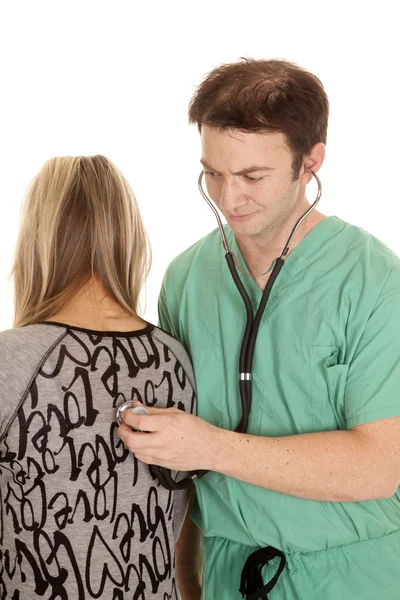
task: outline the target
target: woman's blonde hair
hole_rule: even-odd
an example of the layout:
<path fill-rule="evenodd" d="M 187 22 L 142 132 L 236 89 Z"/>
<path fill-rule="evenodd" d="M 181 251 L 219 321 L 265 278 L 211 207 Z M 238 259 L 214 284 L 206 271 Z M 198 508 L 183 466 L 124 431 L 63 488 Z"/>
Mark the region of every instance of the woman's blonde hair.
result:
<path fill-rule="evenodd" d="M 132 315 L 137 316 L 140 292 L 149 271 L 151 258 L 150 247 L 133 191 L 123 176 L 111 161 L 101 155 L 85 157 L 57 157 L 47 161 L 29 186 L 23 205 L 22 220 L 13 270 L 15 291 L 15 328 L 43 321 L 57 313 L 82 287 L 92 276 L 97 276 L 111 296 Z"/>

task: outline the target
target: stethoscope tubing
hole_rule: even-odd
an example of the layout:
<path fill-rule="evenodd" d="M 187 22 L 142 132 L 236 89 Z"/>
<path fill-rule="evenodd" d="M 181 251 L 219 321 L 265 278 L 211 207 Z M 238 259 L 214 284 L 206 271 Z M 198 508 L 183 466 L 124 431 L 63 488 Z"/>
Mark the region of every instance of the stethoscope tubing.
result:
<path fill-rule="evenodd" d="M 276 260 L 264 290 L 255 317 L 254 315 L 251 301 L 235 265 L 235 257 L 230 249 L 219 213 L 212 202 L 202 188 L 203 170 L 200 174 L 198 181 L 199 191 L 216 216 L 223 246 L 225 251 L 225 258 L 233 280 L 243 300 L 246 310 L 246 324 L 239 359 L 239 387 L 242 409 L 242 417 L 235 430 L 236 432 L 245 433 L 248 428 L 252 397 L 252 365 L 258 331 L 270 297 L 273 286 L 284 264 L 294 237 L 299 227 L 304 220 L 317 205 L 322 195 L 322 186 L 319 178 L 313 170 L 307 169 L 314 177 L 318 186 L 317 196 L 313 203 L 298 220 L 293 228 L 281 254 Z M 156 465 L 149 465 L 150 470 L 164 488 L 171 490 L 182 490 L 188 488 L 195 481 L 207 474 L 209 470 L 199 470 L 190 472 L 186 477 L 179 481 L 174 480 L 170 470 Z"/>

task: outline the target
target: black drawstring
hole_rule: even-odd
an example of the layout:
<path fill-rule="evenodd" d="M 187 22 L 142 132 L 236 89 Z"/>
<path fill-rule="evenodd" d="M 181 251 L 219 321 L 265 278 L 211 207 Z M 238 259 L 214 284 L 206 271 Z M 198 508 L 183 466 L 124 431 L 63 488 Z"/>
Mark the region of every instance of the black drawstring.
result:
<path fill-rule="evenodd" d="M 241 579 L 240 592 L 247 600 L 268 600 L 267 594 L 274 588 L 285 566 L 286 562 L 284 554 L 280 551 L 270 546 L 259 549 L 249 556 L 242 571 Z M 262 568 L 273 559 L 280 556 L 280 563 L 277 571 L 273 578 L 265 585 L 262 578 Z"/>

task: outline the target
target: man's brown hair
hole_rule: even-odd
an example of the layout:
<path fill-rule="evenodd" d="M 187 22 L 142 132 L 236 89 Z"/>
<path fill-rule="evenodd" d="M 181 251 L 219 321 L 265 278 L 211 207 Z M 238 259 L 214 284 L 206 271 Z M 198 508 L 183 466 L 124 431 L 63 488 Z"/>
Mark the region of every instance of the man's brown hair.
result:
<path fill-rule="evenodd" d="M 247 132 L 281 132 L 286 136 L 287 144 L 293 154 L 293 167 L 294 179 L 298 176 L 304 157 L 317 142 L 326 143 L 329 109 L 328 98 L 321 82 L 316 76 L 304 69 L 290 62 L 282 60 L 265 60 L 243 59 L 238 62 L 223 65 L 210 72 L 199 86 L 192 98 L 189 107 L 189 122 L 197 125 L 200 131 L 202 125 L 219 128 L 220 130 L 237 129 Z"/>

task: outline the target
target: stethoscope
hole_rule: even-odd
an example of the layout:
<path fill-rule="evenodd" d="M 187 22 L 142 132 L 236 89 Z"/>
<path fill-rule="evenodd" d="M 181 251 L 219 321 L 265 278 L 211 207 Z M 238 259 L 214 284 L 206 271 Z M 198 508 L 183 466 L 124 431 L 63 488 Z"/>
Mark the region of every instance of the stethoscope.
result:
<path fill-rule="evenodd" d="M 305 169 L 312 174 L 318 185 L 317 195 L 314 201 L 304 214 L 299 218 L 292 230 L 281 254 L 272 264 L 270 268 L 259 276 L 264 275 L 272 271 L 262 295 L 258 308 L 254 317 L 251 301 L 238 273 L 238 268 L 244 275 L 256 277 L 241 268 L 236 256 L 230 249 L 222 222 L 217 209 L 204 191 L 202 183 L 204 172 L 200 173 L 198 180 L 199 191 L 216 216 L 227 263 L 229 269 L 234 282 L 243 300 L 246 310 L 246 325 L 240 352 L 239 367 L 239 386 L 242 409 L 242 417 L 235 431 L 239 433 L 246 433 L 251 407 L 252 394 L 251 375 L 253 358 L 257 336 L 262 317 L 264 313 L 274 284 L 284 264 L 294 237 L 300 225 L 318 204 L 322 194 L 322 186 L 319 177 L 310 169 Z M 162 486 L 170 490 L 180 490 L 185 489 L 208 472 L 207 470 L 201 470 L 190 472 L 188 476 L 179 481 L 174 481 L 170 470 L 158 466 L 150 465 L 151 470 L 157 478 Z M 117 411 L 117 423 L 122 424 L 122 413 L 125 409 L 137 414 L 149 414 L 145 407 L 133 407 L 133 402 L 129 401 L 121 405 Z"/>

